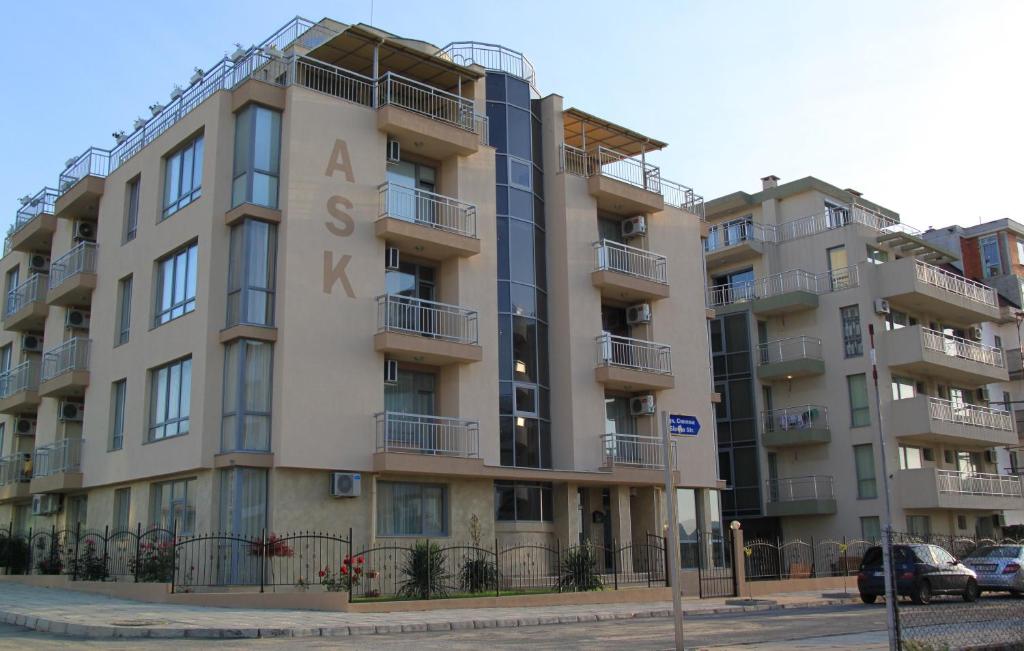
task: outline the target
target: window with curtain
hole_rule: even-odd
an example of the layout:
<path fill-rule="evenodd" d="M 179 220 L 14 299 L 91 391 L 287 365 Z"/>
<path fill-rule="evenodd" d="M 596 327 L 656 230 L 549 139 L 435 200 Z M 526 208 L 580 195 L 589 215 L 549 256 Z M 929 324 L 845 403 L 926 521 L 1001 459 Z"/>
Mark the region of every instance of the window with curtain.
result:
<path fill-rule="evenodd" d="M 379 536 L 431 536 L 440 537 L 448 535 L 448 490 L 446 486 L 437 484 L 402 482 L 377 481 L 377 527 Z"/>
<path fill-rule="evenodd" d="M 907 527 L 907 532 L 911 535 L 921 537 L 929 536 L 931 532 L 929 516 L 915 515 L 906 515 Z"/>
<path fill-rule="evenodd" d="M 141 177 L 137 176 L 128 182 L 126 189 L 125 216 L 123 238 L 123 244 L 135 239 L 137 233 Z"/>
<path fill-rule="evenodd" d="M 870 413 L 866 378 L 865 374 L 851 375 L 847 377 L 851 419 L 851 427 L 860 427 L 870 425 Z"/>
<path fill-rule="evenodd" d="M 190 424 L 191 356 L 154 369 L 150 371 L 150 417 L 149 440 L 158 440 L 188 433 Z"/>
<path fill-rule="evenodd" d="M 859 305 L 852 305 L 840 308 L 844 350 L 844 357 L 848 358 L 861 356 L 863 352 L 862 334 L 859 313 Z"/>
<path fill-rule="evenodd" d="M 118 321 L 118 330 L 116 340 L 116 345 L 123 345 L 129 341 L 130 333 L 131 311 L 132 281 L 133 276 L 129 275 L 119 281 L 118 288 L 117 307 Z"/>
<path fill-rule="evenodd" d="M 72 496 L 67 498 L 67 515 L 66 526 L 73 531 L 80 530 L 85 531 L 87 527 L 87 495 Z"/>
<path fill-rule="evenodd" d="M 273 353 L 273 344 L 254 340 L 239 339 L 225 346 L 224 384 L 222 430 L 222 451 L 270 451 Z"/>
<path fill-rule="evenodd" d="M 221 530 L 243 536 L 259 536 L 267 524 L 267 497 L 268 471 L 263 468 L 234 467 L 220 471 L 220 508 Z"/>
<path fill-rule="evenodd" d="M 197 199 L 201 197 L 201 188 L 203 164 L 203 136 L 200 135 L 165 158 L 165 168 L 163 214 L 165 219 Z"/>
<path fill-rule="evenodd" d="M 553 522 L 553 517 L 552 483 L 547 482 L 494 481 L 495 497 L 495 516 L 497 521 L 542 521 Z"/>
<path fill-rule="evenodd" d="M 110 435 L 109 450 L 119 450 L 123 448 L 124 425 L 126 390 L 126 379 L 122 379 L 113 383 L 112 388 L 112 393 L 111 430 Z"/>
<path fill-rule="evenodd" d="M 177 535 L 191 535 L 194 529 L 195 521 L 195 478 L 189 478 L 153 483 L 150 490 L 150 527 L 176 531 Z"/>
<path fill-rule="evenodd" d="M 979 239 L 979 245 L 982 261 L 983 276 L 987 278 L 993 276 L 1002 274 L 1002 270 L 998 238 L 996 234 Z"/>
<path fill-rule="evenodd" d="M 868 516 L 860 518 L 862 537 L 864 541 L 876 541 L 881 539 L 881 533 L 880 518 L 877 516 Z"/>
<path fill-rule="evenodd" d="M 161 325 L 195 310 L 196 304 L 197 257 L 198 245 L 193 243 L 159 260 L 157 264 L 156 299 L 154 326 Z"/>
<path fill-rule="evenodd" d="M 116 489 L 114 493 L 113 518 L 113 531 L 116 532 L 126 531 L 130 529 L 130 507 L 131 487 Z"/>
<path fill-rule="evenodd" d="M 904 376 L 894 375 L 891 378 L 893 400 L 899 400 L 912 398 L 916 395 L 915 382 L 913 379 Z"/>
<path fill-rule="evenodd" d="M 437 379 L 435 373 L 408 370 L 400 367 L 397 382 L 385 386 L 385 410 L 389 412 L 432 416 L 436 414 L 436 385 Z"/>
<path fill-rule="evenodd" d="M 265 326 L 274 326 L 274 300 L 276 265 L 276 225 L 251 219 L 247 219 L 232 227 L 230 236 L 227 304 L 227 327 L 241 324 Z"/>
<path fill-rule="evenodd" d="M 858 484 L 857 489 L 859 499 L 871 499 L 877 497 L 877 492 L 873 446 L 869 444 L 853 446 L 857 480 Z"/>
<path fill-rule="evenodd" d="M 250 104 L 236 114 L 235 131 L 234 164 L 232 194 L 232 207 L 247 203 L 274 208 L 278 207 L 281 118 L 280 112 L 254 104 Z"/>

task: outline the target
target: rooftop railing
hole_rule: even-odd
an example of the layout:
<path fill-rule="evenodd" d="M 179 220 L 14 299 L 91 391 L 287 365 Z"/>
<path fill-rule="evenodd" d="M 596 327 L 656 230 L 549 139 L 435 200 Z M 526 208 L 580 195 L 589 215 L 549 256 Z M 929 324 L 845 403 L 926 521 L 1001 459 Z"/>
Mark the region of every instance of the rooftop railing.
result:
<path fill-rule="evenodd" d="M 96 244 L 91 242 L 81 242 L 56 260 L 51 263 L 48 279 L 48 288 L 52 289 L 58 287 L 67 279 L 77 274 L 84 273 L 96 273 Z"/>
<path fill-rule="evenodd" d="M 667 257 L 617 242 L 605 239 L 594 243 L 597 271 L 609 270 L 667 285 Z"/>
<path fill-rule="evenodd" d="M 601 435 L 606 467 L 624 466 L 654 469 L 664 469 L 664 452 L 662 440 L 658 437 L 613 433 Z M 673 456 L 675 455 L 675 443 L 672 442 Z"/>
<path fill-rule="evenodd" d="M 854 205 L 850 207 L 843 206 L 831 207 L 821 213 L 782 223 L 778 227 L 778 233 L 779 241 L 792 240 L 847 226 L 851 224 L 860 224 L 878 231 L 884 231 L 895 228 L 901 223 L 897 219 L 891 218 L 858 205 Z"/>
<path fill-rule="evenodd" d="M 1022 497 L 1021 479 L 1019 476 L 984 473 L 963 472 L 955 470 L 937 469 L 936 474 L 937 487 L 940 493 L 970 495 L 1016 497 Z"/>
<path fill-rule="evenodd" d="M 89 176 L 105 178 L 110 172 L 111 151 L 94 147 L 90 147 L 82 154 L 77 157 L 59 176 L 58 191 L 62 195 L 84 177 Z"/>
<path fill-rule="evenodd" d="M 533 65 L 524 54 L 501 45 L 470 41 L 448 43 L 441 51 L 440 56 L 460 65 L 467 66 L 476 64 L 486 69 L 501 71 L 526 80 L 531 88 L 536 91 L 536 78 L 535 69 Z"/>
<path fill-rule="evenodd" d="M 813 429 L 829 429 L 827 407 L 820 405 L 802 405 L 804 406 L 791 407 L 761 411 L 763 432 L 776 432 L 795 431 Z"/>
<path fill-rule="evenodd" d="M 433 87 L 427 84 L 407 78 L 392 72 L 387 72 L 377 80 L 377 91 L 379 106 L 395 105 L 445 123 L 473 132 L 476 126 L 474 119 L 474 104 L 472 100 Z"/>
<path fill-rule="evenodd" d="M 822 343 L 820 338 L 804 336 L 796 336 L 766 342 L 759 344 L 759 364 L 763 365 L 783 362 L 800 359 L 813 359 L 822 360 Z"/>
<path fill-rule="evenodd" d="M 21 391 L 37 391 L 39 387 L 39 363 L 34 360 L 28 360 L 0 374 L 0 399 L 6 399 Z"/>
<path fill-rule="evenodd" d="M 386 294 L 377 297 L 378 311 L 378 331 L 418 335 L 457 343 L 478 344 L 478 312 L 466 308 L 402 295 Z"/>
<path fill-rule="evenodd" d="M 996 430 L 1014 431 L 1014 415 L 1008 411 L 993 409 L 981 406 L 954 402 L 934 397 L 929 397 L 929 414 L 931 419 Z"/>
<path fill-rule="evenodd" d="M 477 238 L 477 210 L 475 205 L 442 195 L 389 182 L 379 186 L 379 216 L 388 216 L 444 231 L 473 238 Z"/>
<path fill-rule="evenodd" d="M 949 356 L 967 360 L 999 368 L 1005 368 L 1005 359 L 1001 349 L 941 332 L 921 327 L 922 341 L 924 348 L 942 353 Z"/>
<path fill-rule="evenodd" d="M 639 188 L 660 194 L 661 190 L 660 168 L 641 160 L 600 145 L 591 154 L 593 161 L 592 169 L 594 173 L 624 182 Z"/>
<path fill-rule="evenodd" d="M 13 484 L 30 481 L 32 474 L 32 454 L 28 452 L 18 452 L 0 458 L 0 486 Z"/>
<path fill-rule="evenodd" d="M 81 463 L 81 457 L 82 439 L 76 438 L 66 438 L 51 444 L 37 447 L 34 452 L 33 477 L 44 477 L 60 473 L 75 472 L 80 471 Z"/>
<path fill-rule="evenodd" d="M 42 365 L 42 381 L 47 381 L 68 372 L 79 371 L 89 371 L 91 340 L 85 338 L 75 337 L 44 353 Z"/>
<path fill-rule="evenodd" d="M 770 479 L 766 481 L 768 501 L 774 503 L 799 501 L 804 500 L 835 499 L 833 476 L 811 475 L 810 476 Z"/>
<path fill-rule="evenodd" d="M 660 180 L 661 190 L 665 203 L 686 211 L 696 215 L 703 221 L 705 218 L 705 213 L 704 198 L 696 193 L 689 187 L 662 177 Z"/>
<path fill-rule="evenodd" d="M 995 290 L 990 287 L 943 269 L 919 260 L 915 260 L 916 279 L 924 283 L 947 291 L 975 302 L 992 307 L 998 307 L 998 302 Z"/>
<path fill-rule="evenodd" d="M 604 333 L 596 338 L 597 348 L 597 365 L 602 366 L 613 366 L 646 372 L 667 375 L 672 374 L 671 355 L 671 346 L 643 340 Z"/>
<path fill-rule="evenodd" d="M 774 243 L 777 236 L 775 226 L 765 225 L 745 219 L 741 219 L 722 223 L 711 226 L 708 238 L 705 241 L 705 251 L 711 252 L 746 242 L 754 241 Z"/>
<path fill-rule="evenodd" d="M 385 411 L 375 414 L 376 428 L 376 448 L 378 452 L 400 452 L 430 455 L 479 458 L 479 422 L 471 420 Z"/>
<path fill-rule="evenodd" d="M 9 238 L 17 233 L 41 214 L 53 214 L 56 200 L 59 195 L 54 188 L 45 187 L 34 195 L 22 200 L 24 202 L 16 214 L 15 220 L 9 229 L 7 236 Z"/>
<path fill-rule="evenodd" d="M 27 280 L 9 291 L 6 302 L 4 316 L 6 317 L 16 313 L 33 302 L 46 302 L 47 278 L 45 274 L 34 273 Z"/>

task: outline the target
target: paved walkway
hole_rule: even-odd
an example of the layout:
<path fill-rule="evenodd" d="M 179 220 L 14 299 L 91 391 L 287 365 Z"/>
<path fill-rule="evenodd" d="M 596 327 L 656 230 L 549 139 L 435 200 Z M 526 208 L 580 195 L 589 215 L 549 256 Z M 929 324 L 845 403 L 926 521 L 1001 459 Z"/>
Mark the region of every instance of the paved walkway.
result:
<path fill-rule="evenodd" d="M 0 621 L 55 634 L 95 638 L 207 638 L 324 637 L 530 626 L 671 616 L 671 603 L 585 605 L 503 608 L 452 609 L 417 612 L 373 613 L 351 613 L 296 610 L 217 608 L 136 602 L 86 593 L 26 586 L 0 582 Z M 724 599 L 684 600 L 684 616 L 702 615 L 843 604 L 849 600 L 823 597 L 818 591 L 771 596 L 778 604 L 771 606 L 727 606 Z"/>

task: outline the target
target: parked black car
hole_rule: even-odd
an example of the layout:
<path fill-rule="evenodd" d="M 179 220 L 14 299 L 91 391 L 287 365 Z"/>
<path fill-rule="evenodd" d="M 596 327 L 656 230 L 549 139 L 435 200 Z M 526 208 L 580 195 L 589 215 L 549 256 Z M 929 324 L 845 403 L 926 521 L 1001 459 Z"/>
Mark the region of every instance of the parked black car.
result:
<path fill-rule="evenodd" d="M 939 546 L 926 544 L 898 544 L 892 546 L 896 591 L 899 596 L 909 596 L 915 604 L 928 604 L 934 594 L 961 595 L 966 602 L 973 602 L 978 598 L 980 591 L 976 573 Z M 857 578 L 859 592 L 863 603 L 874 603 L 877 597 L 885 594 L 882 547 L 874 545 L 865 552 Z"/>

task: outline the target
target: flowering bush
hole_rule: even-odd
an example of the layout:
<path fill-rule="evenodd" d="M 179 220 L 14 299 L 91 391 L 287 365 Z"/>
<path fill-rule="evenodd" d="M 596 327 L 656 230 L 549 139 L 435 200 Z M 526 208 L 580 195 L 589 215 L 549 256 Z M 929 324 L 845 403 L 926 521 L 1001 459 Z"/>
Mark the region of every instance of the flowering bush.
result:
<path fill-rule="evenodd" d="M 327 565 L 319 572 L 320 582 L 328 592 L 350 592 L 354 587 L 359 585 L 363 572 L 364 556 L 353 557 L 346 555 L 337 573 Z"/>
<path fill-rule="evenodd" d="M 260 541 L 255 541 L 250 544 L 250 554 L 254 556 L 279 557 L 292 557 L 294 553 L 293 549 L 283 540 L 272 532 L 268 537 L 265 545 Z"/>
<path fill-rule="evenodd" d="M 108 578 L 107 561 L 109 557 L 105 554 L 99 556 L 96 543 L 92 538 L 88 538 L 85 542 L 79 558 L 73 558 L 70 562 L 70 572 L 80 580 L 91 581 L 103 581 Z"/>
<path fill-rule="evenodd" d="M 168 582 L 173 580 L 175 554 L 174 541 L 167 540 L 157 543 L 141 543 L 138 560 L 131 559 L 131 568 L 140 582 Z"/>
<path fill-rule="evenodd" d="M 36 565 L 40 574 L 47 575 L 60 575 L 63 571 L 62 547 L 59 543 L 53 542 L 47 551 L 45 542 L 41 538 L 36 545 L 37 551 L 36 556 L 40 557 Z"/>

